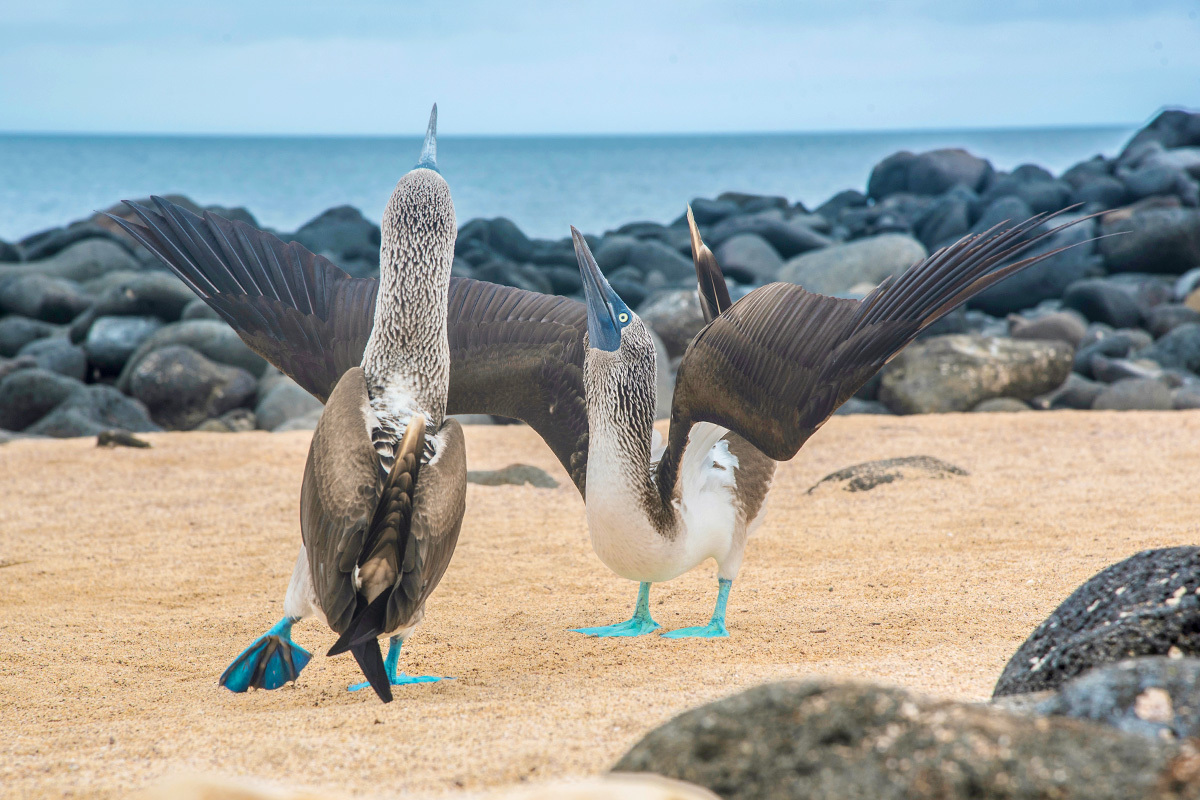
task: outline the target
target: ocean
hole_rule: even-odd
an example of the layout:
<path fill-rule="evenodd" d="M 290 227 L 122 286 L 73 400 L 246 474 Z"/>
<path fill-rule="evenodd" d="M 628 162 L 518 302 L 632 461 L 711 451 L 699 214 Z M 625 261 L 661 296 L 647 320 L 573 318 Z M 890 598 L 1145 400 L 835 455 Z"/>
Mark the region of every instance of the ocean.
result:
<path fill-rule="evenodd" d="M 1097 153 L 1115 154 L 1136 128 L 1114 127 L 936 131 L 715 135 L 500 137 L 439 137 L 439 166 L 450 185 L 460 224 L 474 217 L 508 216 L 532 237 L 562 238 L 572 224 L 589 233 L 600 233 L 636 219 L 667 222 L 679 216 L 690 199 L 730 190 L 782 195 L 814 207 L 844 188 L 864 190 L 871 166 L 894 151 L 956 146 L 990 159 L 997 168 L 1010 169 L 1022 163 L 1038 163 L 1056 173 Z M 180 192 L 200 203 L 247 207 L 265 227 L 290 232 L 329 207 L 350 203 L 377 221 L 397 179 L 414 164 L 420 149 L 420 137 L 277 137 L 0 134 L 0 239 L 12 240 L 86 216 L 121 199 Z"/>

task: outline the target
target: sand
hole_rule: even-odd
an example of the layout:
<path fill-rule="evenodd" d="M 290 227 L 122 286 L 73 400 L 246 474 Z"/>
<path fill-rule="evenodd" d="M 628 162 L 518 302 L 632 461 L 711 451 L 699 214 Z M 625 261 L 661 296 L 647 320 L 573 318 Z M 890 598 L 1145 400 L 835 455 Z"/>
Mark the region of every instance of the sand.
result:
<path fill-rule="evenodd" d="M 0 797 L 115 797 L 179 773 L 239 776 L 351 797 L 424 796 L 602 772 L 646 732 L 686 708 L 764 681 L 819 675 L 884 682 L 954 699 L 985 700 L 1008 658 L 1036 625 L 1077 586 L 1100 569 L 1145 548 L 1198 543 L 1194 477 L 1200 473 L 1200 413 L 1058 413 L 835 418 L 778 475 L 764 526 L 752 540 L 730 600 L 728 640 L 587 639 L 567 629 L 627 619 L 637 586 L 610 573 L 591 552 L 580 498 L 537 435 L 522 427 L 470 427 L 466 432 L 471 467 L 486 470 L 518 461 L 542 466 L 562 481 L 558 489 L 471 486 L 458 551 L 401 663 L 409 673 L 455 676 L 453 681 L 406 687 L 385 707 L 370 693 L 344 691 L 360 677 L 350 656 L 323 657 L 334 636 L 315 620 L 296 626 L 295 639 L 315 656 L 295 687 L 236 696 L 215 683 L 228 661 L 279 617 L 298 542 L 298 493 L 309 434 L 164 434 L 147 436 L 153 449 L 97 449 L 93 440 L 15 441 L 0 451 Z M 807 489 L 830 472 L 863 461 L 922 454 L 966 468 L 969 477 L 901 481 L 861 493 Z M 716 595 L 712 562 L 652 591 L 652 613 L 667 628 L 704 623 Z"/>

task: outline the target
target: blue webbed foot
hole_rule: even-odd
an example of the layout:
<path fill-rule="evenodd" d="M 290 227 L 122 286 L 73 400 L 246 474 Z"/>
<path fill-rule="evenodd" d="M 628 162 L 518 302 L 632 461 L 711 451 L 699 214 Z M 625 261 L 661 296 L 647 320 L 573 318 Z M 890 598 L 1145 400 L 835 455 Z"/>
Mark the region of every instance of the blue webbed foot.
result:
<path fill-rule="evenodd" d="M 729 636 L 725 623 L 726 607 L 729 593 L 732 583 L 731 579 L 718 578 L 719 589 L 718 596 L 711 621 L 706 625 L 683 628 L 661 634 L 665 638 L 677 639 L 682 638 L 720 638 Z"/>
<path fill-rule="evenodd" d="M 296 619 L 284 618 L 242 652 L 227 668 L 220 677 L 219 683 L 234 692 L 246 692 L 249 688 L 276 689 L 289 682 L 296 680 L 300 672 L 311 661 L 311 654 L 293 642 L 290 635 L 290 630 Z"/>
<path fill-rule="evenodd" d="M 717 638 L 729 636 L 723 621 L 712 621 L 708 625 L 688 627 L 662 633 L 662 637 L 674 639 L 681 638 Z"/>
<path fill-rule="evenodd" d="M 658 629 L 660 625 L 648 616 L 643 618 L 636 616 L 629 620 L 615 625 L 570 629 L 575 632 L 579 632 L 592 637 L 628 637 L 639 636 L 651 633 Z"/>
<path fill-rule="evenodd" d="M 430 683 L 455 679 L 451 677 L 427 676 L 410 676 L 402 672 L 398 672 L 398 662 L 403 640 L 398 637 L 394 637 L 390 640 L 389 651 L 384 664 L 390 686 L 401 686 L 422 683 Z M 370 682 L 361 682 L 348 687 L 348 691 L 354 692 L 370 687 Z"/>
<path fill-rule="evenodd" d="M 594 637 L 630 637 L 639 636 L 651 633 L 661 627 L 651 617 L 648 606 L 650 582 L 640 583 L 638 599 L 633 617 L 627 621 L 612 625 L 574 629 L 570 630 Z"/>

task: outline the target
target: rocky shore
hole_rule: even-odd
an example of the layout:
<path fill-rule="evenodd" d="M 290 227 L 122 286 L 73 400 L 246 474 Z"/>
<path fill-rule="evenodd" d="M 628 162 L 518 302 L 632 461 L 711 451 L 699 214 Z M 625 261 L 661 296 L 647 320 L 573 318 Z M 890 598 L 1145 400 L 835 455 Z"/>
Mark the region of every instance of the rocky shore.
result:
<path fill-rule="evenodd" d="M 849 188 L 812 210 L 781 197 L 733 193 L 691 200 L 696 219 L 724 269 L 735 298 L 764 283 L 789 280 L 821 293 L 856 297 L 945 244 L 1004 222 L 1078 206 L 1070 215 L 1098 215 L 1046 240 L 1034 252 L 1078 245 L 995 287 L 947 318 L 895 360 L 840 413 L 912 413 L 1049 409 L 1169 410 L 1200 407 L 1200 114 L 1173 110 L 1161 113 L 1113 158 L 1094 156 L 1057 175 L 1030 163 L 1005 173 L 962 149 L 893 154 L 873 167 L 865 192 Z M 193 294 L 107 219 L 99 215 L 0 246 L 0 438 L 16 435 L 91 436 L 107 429 L 236 431 L 312 428 L 321 406 L 256 355 Z M 638 221 L 587 239 L 612 285 L 659 336 L 661 412 L 668 408 L 673 368 L 703 321 L 695 294 L 687 228 L 683 216 L 668 224 Z M 454 274 L 550 293 L 579 296 L 581 285 L 570 240 L 531 240 L 510 219 L 472 219 L 459 228 Z M 338 206 L 281 238 L 297 241 L 360 277 L 378 272 L 379 228 L 353 208 Z M 213 207 L 215 214 L 256 223 L 247 209 Z M 171 199 L 195 209 L 185 197 Z"/>

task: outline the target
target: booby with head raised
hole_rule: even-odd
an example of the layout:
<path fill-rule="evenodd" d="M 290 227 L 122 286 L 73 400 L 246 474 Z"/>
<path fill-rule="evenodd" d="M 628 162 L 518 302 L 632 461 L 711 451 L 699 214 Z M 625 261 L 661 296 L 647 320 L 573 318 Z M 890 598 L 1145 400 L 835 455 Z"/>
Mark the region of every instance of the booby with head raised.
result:
<path fill-rule="evenodd" d="M 432 111 L 420 162 L 397 183 L 382 218 L 379 291 L 364 292 L 359 284 L 341 288 L 312 255 L 286 246 L 261 246 L 240 227 L 218 218 L 201 219 L 156 199 L 159 211 L 132 205 L 142 224 L 113 218 L 203 295 L 217 289 L 205 271 L 263 299 L 262 289 L 287 296 L 289 309 L 270 332 L 278 347 L 294 354 L 301 374 L 325 374 L 326 405 L 311 440 L 301 491 L 301 547 L 284 602 L 284 618 L 237 657 L 219 680 L 235 693 L 254 688 L 274 689 L 296 678 L 311 656 L 291 640 L 292 625 L 309 616 L 320 618 L 340 636 L 328 655 L 351 651 L 368 681 L 350 688 L 372 687 L 384 702 L 392 700 L 391 686 L 440 680 L 398 673 L 400 648 L 424 616 L 425 603 L 446 570 L 456 545 L 465 507 L 465 449 L 460 425 L 446 416 L 450 363 L 446 316 L 451 265 L 457 229 L 451 194 L 436 165 L 436 105 Z M 375 313 L 320 321 L 315 332 L 312 312 L 336 296 L 364 301 L 370 294 Z M 272 311 L 249 302 L 242 310 L 261 319 Z M 382 634 L 392 637 L 385 663 L 377 640 Z M 337 374 L 321 372 L 332 361 L 338 364 Z M 287 282 L 286 275 L 301 275 L 304 280 Z M 323 333 L 330 348 L 318 346 Z"/>

